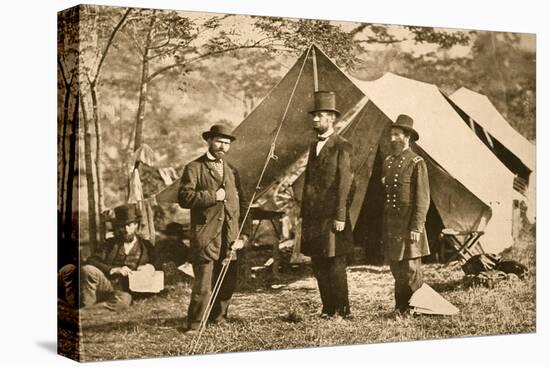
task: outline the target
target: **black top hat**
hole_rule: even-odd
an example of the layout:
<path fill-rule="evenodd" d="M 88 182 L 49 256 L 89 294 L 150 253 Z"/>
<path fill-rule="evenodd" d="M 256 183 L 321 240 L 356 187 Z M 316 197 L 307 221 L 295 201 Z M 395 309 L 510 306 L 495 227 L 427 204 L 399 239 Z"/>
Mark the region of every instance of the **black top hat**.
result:
<path fill-rule="evenodd" d="M 125 225 L 134 222 L 139 222 L 141 218 L 141 215 L 139 210 L 135 204 L 128 204 L 122 205 L 114 208 L 115 217 L 114 222 L 115 225 Z"/>
<path fill-rule="evenodd" d="M 412 117 L 409 116 L 404 114 L 400 114 L 397 118 L 395 122 L 390 126 L 402 129 L 403 131 L 411 133 L 411 137 L 413 141 L 415 141 L 419 139 L 419 135 L 417 131 L 413 128 L 414 121 L 413 121 Z"/>
<path fill-rule="evenodd" d="M 320 111 L 330 111 L 335 112 L 339 117 L 340 113 L 336 108 L 336 96 L 335 92 L 329 91 L 318 91 L 314 93 L 314 109 L 308 112 L 311 114 Z"/>
<path fill-rule="evenodd" d="M 233 142 L 236 138 L 232 133 L 230 129 L 227 126 L 219 124 L 216 124 L 211 127 L 209 131 L 203 132 L 202 135 L 203 139 L 206 140 L 215 136 L 219 136 L 230 139 Z"/>

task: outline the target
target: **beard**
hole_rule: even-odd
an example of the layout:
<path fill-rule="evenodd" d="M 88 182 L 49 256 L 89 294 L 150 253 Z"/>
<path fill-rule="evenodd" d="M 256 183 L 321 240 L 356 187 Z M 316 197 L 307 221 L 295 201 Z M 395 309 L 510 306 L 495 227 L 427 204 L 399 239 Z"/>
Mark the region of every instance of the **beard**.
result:
<path fill-rule="evenodd" d="M 223 150 L 214 150 L 209 152 L 218 160 L 222 159 L 224 157 L 225 153 Z"/>
<path fill-rule="evenodd" d="M 134 233 L 129 234 L 125 232 L 118 232 L 117 234 L 116 232 L 116 237 L 117 237 L 121 240 L 126 243 L 128 243 L 132 242 L 135 238 L 136 234 Z"/>
<path fill-rule="evenodd" d="M 389 143 L 393 154 L 397 154 L 401 152 L 402 151 L 404 147 L 404 143 L 400 141 L 393 141 Z"/>
<path fill-rule="evenodd" d="M 132 242 L 135 238 L 135 233 L 129 234 L 125 233 L 123 236 L 124 242 L 128 243 Z"/>

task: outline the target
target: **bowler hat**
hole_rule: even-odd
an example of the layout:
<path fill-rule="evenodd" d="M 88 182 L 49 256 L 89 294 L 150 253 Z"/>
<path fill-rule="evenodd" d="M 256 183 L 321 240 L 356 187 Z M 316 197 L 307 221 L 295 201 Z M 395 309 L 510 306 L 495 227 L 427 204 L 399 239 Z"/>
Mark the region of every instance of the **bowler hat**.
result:
<path fill-rule="evenodd" d="M 314 109 L 308 112 L 312 114 L 319 111 L 330 111 L 335 112 L 339 117 L 340 113 L 336 108 L 336 96 L 335 92 L 329 91 L 318 91 L 314 93 Z"/>
<path fill-rule="evenodd" d="M 419 139 L 419 135 L 417 131 L 413 128 L 414 121 L 413 121 L 412 117 L 409 116 L 404 114 L 402 114 L 397 117 L 396 122 L 391 125 L 392 129 L 394 127 L 402 129 L 403 131 L 411 133 L 411 137 L 413 141 L 415 141 Z"/>
<path fill-rule="evenodd" d="M 219 124 L 216 124 L 211 127 L 209 131 L 202 132 L 202 136 L 204 140 L 208 140 L 210 138 L 217 136 L 219 136 L 230 139 L 233 142 L 236 138 L 232 133 L 230 129 L 227 126 Z"/>
<path fill-rule="evenodd" d="M 141 215 L 139 210 L 135 204 L 126 204 L 114 208 L 115 217 L 114 224 L 117 225 L 125 225 L 134 222 L 139 222 L 141 218 Z"/>

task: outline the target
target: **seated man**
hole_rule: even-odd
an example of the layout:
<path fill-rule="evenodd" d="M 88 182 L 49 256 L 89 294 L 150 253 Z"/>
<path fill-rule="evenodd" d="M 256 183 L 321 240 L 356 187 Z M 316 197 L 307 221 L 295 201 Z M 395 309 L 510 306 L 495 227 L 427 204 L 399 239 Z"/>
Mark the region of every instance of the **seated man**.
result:
<path fill-rule="evenodd" d="M 106 301 L 105 306 L 110 309 L 124 308 L 130 305 L 132 298 L 129 289 L 128 275 L 137 270 L 153 267 L 153 253 L 150 242 L 139 237 L 136 233 L 139 227 L 140 215 L 135 204 L 121 205 L 115 208 L 114 237 L 109 239 L 85 262 L 80 271 L 80 307 L 92 306 L 99 301 Z M 69 264 L 59 270 L 59 279 L 65 290 L 65 297 L 68 303 L 76 306 L 77 299 L 75 290 L 77 270 L 75 265 Z"/>

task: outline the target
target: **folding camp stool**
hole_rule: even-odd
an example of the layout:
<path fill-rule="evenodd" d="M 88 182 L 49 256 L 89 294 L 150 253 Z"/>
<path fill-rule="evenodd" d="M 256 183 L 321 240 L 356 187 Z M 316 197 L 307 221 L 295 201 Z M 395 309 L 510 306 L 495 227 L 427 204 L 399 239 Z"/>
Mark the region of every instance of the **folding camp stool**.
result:
<path fill-rule="evenodd" d="M 455 250 L 453 255 L 445 262 L 445 266 L 459 257 L 462 263 L 464 263 L 474 255 L 484 253 L 484 251 L 479 241 L 480 237 L 485 233 L 482 231 L 458 231 L 448 228 L 444 228 L 440 234 L 440 239 L 442 239 L 442 246 L 449 245 Z M 441 260 L 444 261 L 445 249 L 441 248 Z"/>

